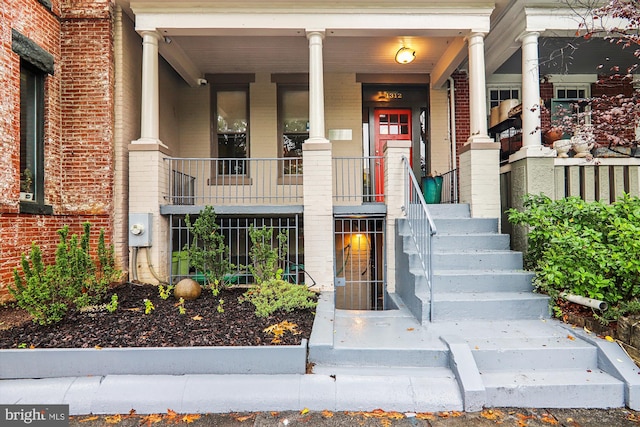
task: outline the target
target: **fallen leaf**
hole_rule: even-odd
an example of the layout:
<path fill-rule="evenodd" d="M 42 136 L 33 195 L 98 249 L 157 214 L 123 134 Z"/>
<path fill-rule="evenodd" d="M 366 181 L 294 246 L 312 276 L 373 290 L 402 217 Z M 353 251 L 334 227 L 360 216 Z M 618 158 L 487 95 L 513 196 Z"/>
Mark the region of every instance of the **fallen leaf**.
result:
<path fill-rule="evenodd" d="M 479 346 L 476 345 L 475 348 L 475 350 L 479 350 Z"/>
<path fill-rule="evenodd" d="M 269 413 L 273 416 L 271 417 L 277 417 L 279 416 L 279 412 L 275 411 L 273 411 Z"/>
<path fill-rule="evenodd" d="M 440 412 L 438 415 L 439 417 L 444 418 L 448 418 L 450 416 L 449 412 Z"/>
<path fill-rule="evenodd" d="M 407 331 L 414 331 L 414 328 L 412 327 L 408 328 L 407 327 Z"/>
<path fill-rule="evenodd" d="M 451 411 L 451 416 L 454 417 L 459 417 L 463 415 L 463 413 L 458 411 Z"/>
<path fill-rule="evenodd" d="M 543 415 L 540 419 L 542 422 L 553 425 L 558 425 L 559 423 L 552 415 L 548 414 L 543 414 Z"/>
<path fill-rule="evenodd" d="M 121 422 L 122 420 L 122 416 L 119 414 L 115 414 L 117 415 L 107 416 L 105 418 L 105 422 L 108 424 L 116 424 Z"/>
<path fill-rule="evenodd" d="M 423 413 L 417 413 L 416 416 L 417 419 L 426 420 L 434 420 L 435 418 L 434 414 L 431 412 L 425 412 Z"/>
<path fill-rule="evenodd" d="M 389 419 L 385 419 L 387 418 L 383 419 L 380 422 L 383 427 L 391 427 L 392 423 L 393 422 Z"/>
<path fill-rule="evenodd" d="M 243 422 L 253 418 L 254 416 L 254 414 L 250 414 L 252 415 L 240 416 L 235 417 L 235 419 L 239 422 Z"/>
<path fill-rule="evenodd" d="M 178 416 L 177 412 L 173 411 L 173 410 L 168 408 L 167 410 L 167 414 L 165 415 L 165 419 L 172 421 L 177 419 L 178 417 Z"/>
<path fill-rule="evenodd" d="M 607 341 L 612 342 L 614 342 L 614 339 L 610 336 L 606 335 L 604 339 Z"/>
<path fill-rule="evenodd" d="M 309 409 L 307 408 L 305 408 L 299 412 L 301 413 L 299 414 L 303 415 L 307 414 L 309 411 Z"/>
<path fill-rule="evenodd" d="M 162 415 L 158 414 L 151 414 L 142 418 L 140 422 L 140 425 L 145 425 L 149 426 L 153 424 L 161 422 L 163 418 Z"/>
<path fill-rule="evenodd" d="M 572 340 L 576 340 L 574 339 L 576 338 L 571 335 L 567 335 L 567 337 L 568 339 L 574 341 Z"/>
<path fill-rule="evenodd" d="M 589 334 L 591 334 L 591 332 L 585 325 L 584 330 L 585 332 Z"/>
<path fill-rule="evenodd" d="M 96 416 L 92 416 L 90 417 L 84 418 L 79 420 L 80 423 L 85 422 L 93 421 L 98 419 L 100 417 Z"/>
<path fill-rule="evenodd" d="M 192 317 L 192 320 L 199 321 L 203 319 L 203 317 L 199 315 L 195 315 L 197 316 Z"/>
<path fill-rule="evenodd" d="M 196 420 L 200 418 L 200 415 L 196 414 L 187 414 L 182 417 L 181 421 L 185 422 L 187 424 L 193 423 Z"/>
<path fill-rule="evenodd" d="M 323 410 L 322 412 L 322 416 L 325 418 L 330 418 L 334 416 L 333 412 L 332 412 L 328 410 Z"/>
<path fill-rule="evenodd" d="M 101 346 L 97 345 L 96 346 L 95 344 L 94 349 L 101 350 L 102 348 Z"/>
<path fill-rule="evenodd" d="M 490 420 L 496 420 L 502 417 L 503 415 L 502 411 L 496 410 L 491 410 L 493 409 L 486 410 L 486 409 L 479 415 L 484 418 Z"/>

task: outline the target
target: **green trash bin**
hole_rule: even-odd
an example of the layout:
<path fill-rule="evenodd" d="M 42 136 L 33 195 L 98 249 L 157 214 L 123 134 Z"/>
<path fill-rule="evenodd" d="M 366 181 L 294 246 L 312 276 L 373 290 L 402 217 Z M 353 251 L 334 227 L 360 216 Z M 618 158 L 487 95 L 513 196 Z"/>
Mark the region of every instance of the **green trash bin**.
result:
<path fill-rule="evenodd" d="M 436 204 L 440 203 L 441 199 L 442 184 L 443 180 L 442 176 L 437 176 L 435 177 L 423 177 L 422 181 L 423 189 L 423 194 L 426 204 Z"/>
<path fill-rule="evenodd" d="M 174 275 L 185 276 L 189 274 L 189 257 L 187 251 L 176 251 L 172 253 L 172 274 Z"/>

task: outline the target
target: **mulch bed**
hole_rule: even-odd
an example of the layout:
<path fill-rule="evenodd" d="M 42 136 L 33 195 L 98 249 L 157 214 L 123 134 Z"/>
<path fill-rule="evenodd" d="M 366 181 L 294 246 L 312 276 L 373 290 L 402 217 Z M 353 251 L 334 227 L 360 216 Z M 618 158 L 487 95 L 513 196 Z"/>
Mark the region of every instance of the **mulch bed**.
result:
<path fill-rule="evenodd" d="M 239 304 L 237 299 L 247 290 L 242 288 L 223 289 L 216 298 L 209 290 L 204 290 L 199 299 L 184 302 L 186 313 L 180 315 L 176 299 L 171 296 L 166 300 L 161 299 L 157 287 L 149 285 L 126 284 L 114 289 L 118 296 L 118 308 L 114 313 L 98 308 L 94 311 L 72 312 L 59 323 L 48 326 L 42 326 L 32 322 L 22 310 L 10 307 L 0 307 L 0 348 L 80 348 L 107 347 L 175 347 L 198 346 L 257 346 L 272 345 L 273 335 L 264 332 L 265 328 L 286 320 L 297 325 L 297 335 L 286 331 L 277 345 L 299 345 L 304 337 L 309 339 L 315 315 L 315 310 L 298 310 L 290 313 L 278 312 L 266 318 L 260 318 L 254 315 L 254 306 L 247 302 Z M 144 298 L 150 299 L 155 308 L 151 313 L 145 314 Z M 218 311 L 219 300 L 223 300 L 222 313 Z M 111 299 L 110 293 L 105 302 Z"/>

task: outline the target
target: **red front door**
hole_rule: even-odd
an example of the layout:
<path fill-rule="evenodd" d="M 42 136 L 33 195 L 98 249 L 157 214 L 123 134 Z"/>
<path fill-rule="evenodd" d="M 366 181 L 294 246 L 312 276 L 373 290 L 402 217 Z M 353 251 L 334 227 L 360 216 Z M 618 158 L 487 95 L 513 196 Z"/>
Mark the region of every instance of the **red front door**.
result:
<path fill-rule="evenodd" d="M 392 109 L 380 108 L 374 110 L 374 125 L 375 129 L 374 156 L 383 156 L 384 144 L 390 140 L 412 140 L 411 127 L 411 109 Z M 375 187 L 376 201 L 380 202 L 384 202 L 384 163 L 383 159 L 379 159 L 376 163 L 375 172 Z M 411 155 L 409 160 L 411 161 Z"/>

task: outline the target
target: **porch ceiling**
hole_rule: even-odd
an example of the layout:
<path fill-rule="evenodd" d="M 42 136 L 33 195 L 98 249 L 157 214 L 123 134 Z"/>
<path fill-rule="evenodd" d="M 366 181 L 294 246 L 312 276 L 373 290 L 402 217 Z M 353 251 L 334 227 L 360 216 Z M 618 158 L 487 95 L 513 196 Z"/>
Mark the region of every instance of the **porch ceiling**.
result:
<path fill-rule="evenodd" d="M 449 0 L 441 2 L 428 2 L 412 0 L 396 4 L 385 2 L 360 0 L 323 2 L 305 0 L 268 2 L 244 1 L 179 1 L 121 0 L 117 2 L 134 17 L 137 31 L 154 30 L 166 37 L 159 47 L 160 53 L 190 85 L 194 85 L 203 74 L 245 72 L 296 73 L 307 72 L 309 51 L 306 31 L 318 29 L 325 31 L 323 54 L 325 72 L 428 74 L 441 84 L 466 56 L 466 44 L 462 39 L 472 31 L 488 32 L 494 3 L 486 0 Z M 416 60 L 410 64 L 400 65 L 394 61 L 395 52 L 404 45 L 416 49 Z"/>

